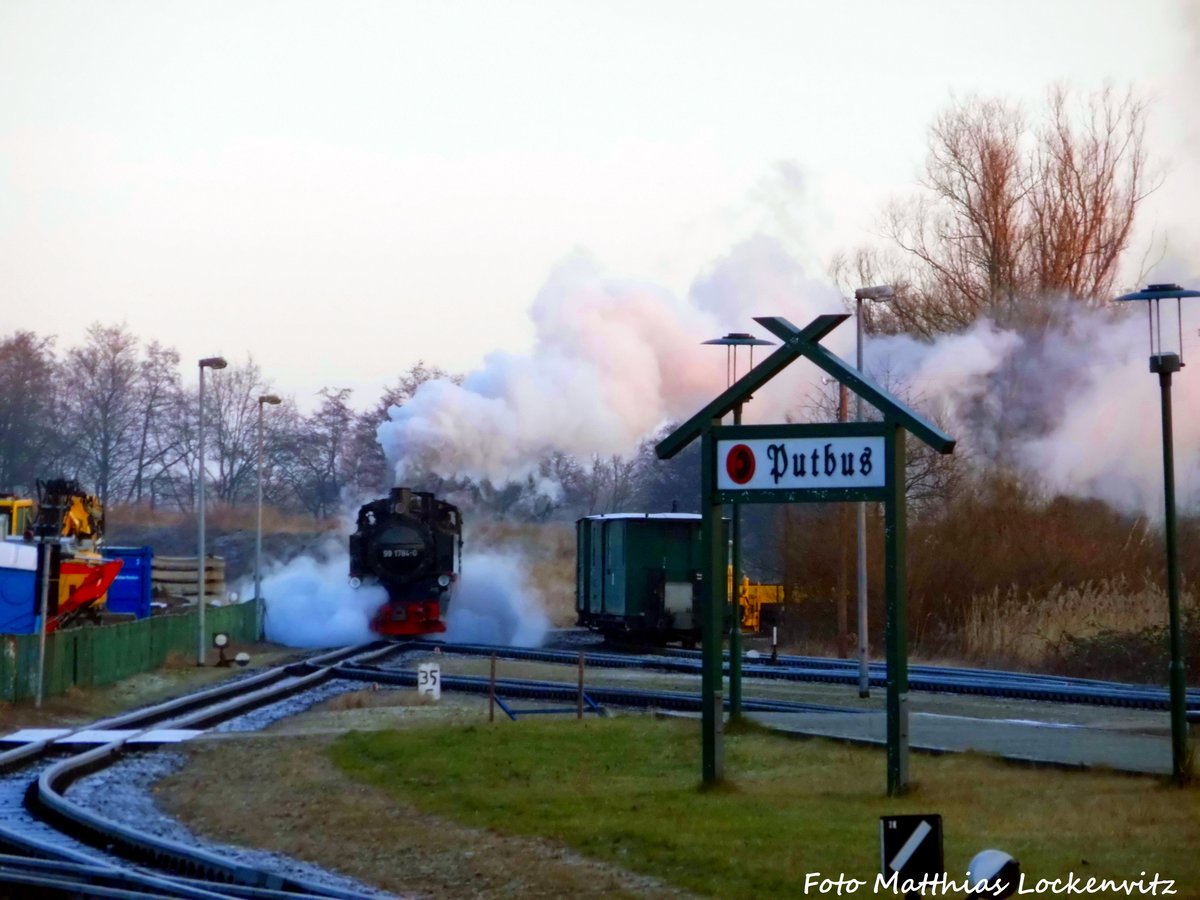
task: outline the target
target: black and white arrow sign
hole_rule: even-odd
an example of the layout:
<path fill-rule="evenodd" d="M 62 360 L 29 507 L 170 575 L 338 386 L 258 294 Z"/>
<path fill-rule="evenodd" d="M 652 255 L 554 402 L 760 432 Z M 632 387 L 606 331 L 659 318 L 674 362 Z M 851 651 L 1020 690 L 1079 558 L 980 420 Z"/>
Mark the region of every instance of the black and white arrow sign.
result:
<path fill-rule="evenodd" d="M 885 878 L 898 874 L 900 882 L 911 880 L 918 881 L 925 877 L 934 877 L 944 872 L 942 823 L 940 815 L 919 815 L 884 816 L 880 818 L 881 870 Z"/>

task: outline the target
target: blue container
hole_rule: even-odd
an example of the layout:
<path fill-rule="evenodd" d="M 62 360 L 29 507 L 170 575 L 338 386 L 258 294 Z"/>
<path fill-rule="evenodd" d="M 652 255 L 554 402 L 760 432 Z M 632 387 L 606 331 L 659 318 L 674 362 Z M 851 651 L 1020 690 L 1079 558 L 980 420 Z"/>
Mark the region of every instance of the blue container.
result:
<path fill-rule="evenodd" d="M 102 547 L 102 556 L 106 559 L 120 559 L 123 563 L 121 570 L 107 592 L 107 610 L 114 613 L 134 614 L 138 619 L 147 618 L 151 613 L 153 547 Z"/>
<path fill-rule="evenodd" d="M 36 630 L 35 599 L 35 587 L 36 575 L 34 571 L 0 567 L 0 634 L 31 634 Z"/>

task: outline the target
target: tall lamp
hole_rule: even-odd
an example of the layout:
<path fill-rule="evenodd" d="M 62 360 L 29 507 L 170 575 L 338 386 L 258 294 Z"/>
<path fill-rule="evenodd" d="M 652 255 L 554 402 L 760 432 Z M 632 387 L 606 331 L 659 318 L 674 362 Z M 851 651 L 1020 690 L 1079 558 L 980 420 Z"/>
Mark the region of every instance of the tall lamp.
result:
<path fill-rule="evenodd" d="M 866 534 L 866 504 L 860 501 L 857 505 L 857 626 L 859 673 L 859 698 L 866 698 L 870 696 L 868 649 L 867 559 Z M 857 338 L 857 367 L 860 372 L 864 372 L 864 336 L 863 301 L 886 302 L 894 298 L 894 289 L 889 284 L 862 288 L 855 290 Z M 861 395 L 856 395 L 856 421 L 863 422 L 863 403 Z"/>
<path fill-rule="evenodd" d="M 1165 507 L 1165 534 L 1167 561 L 1170 660 L 1169 679 L 1173 779 L 1180 784 L 1189 780 L 1191 773 L 1186 702 L 1186 683 L 1180 610 L 1180 574 L 1178 565 L 1171 394 L 1172 375 L 1184 367 L 1183 352 L 1182 299 L 1200 297 L 1200 291 L 1183 289 L 1177 284 L 1152 284 L 1142 290 L 1120 296 L 1117 301 L 1147 301 L 1151 353 L 1149 361 L 1150 372 L 1159 376 L 1161 404 Z M 1161 301 L 1176 299 L 1177 331 L 1174 335 L 1168 325 L 1165 347 L 1161 318 Z"/>
<path fill-rule="evenodd" d="M 204 445 L 204 404 L 205 368 L 217 370 L 227 368 L 227 362 L 222 356 L 199 359 L 199 400 L 198 445 L 199 464 L 198 475 L 198 649 L 197 666 L 205 665 L 206 642 L 205 637 L 205 611 L 206 553 L 205 530 L 205 489 L 206 475 Z"/>
<path fill-rule="evenodd" d="M 254 576 L 254 600 L 256 604 L 256 638 L 261 638 L 262 624 L 261 617 L 261 563 L 263 520 L 263 497 L 264 405 L 278 405 L 283 401 L 275 394 L 265 394 L 258 397 L 257 496 L 257 516 Z"/>
<path fill-rule="evenodd" d="M 732 504 L 729 564 L 731 568 L 731 579 L 730 602 L 732 611 L 730 629 L 730 718 L 735 721 L 741 717 L 741 683 L 742 647 L 740 623 L 741 615 L 741 592 L 742 566 L 740 540 L 740 505 Z M 773 342 L 759 339 L 748 333 L 730 333 L 723 337 L 702 342 L 706 345 L 721 345 L 726 347 L 727 388 L 737 379 L 737 347 L 749 347 L 749 368 L 753 368 L 753 352 L 755 346 L 771 346 Z M 741 425 L 742 408 L 740 404 L 734 408 L 734 425 Z"/>

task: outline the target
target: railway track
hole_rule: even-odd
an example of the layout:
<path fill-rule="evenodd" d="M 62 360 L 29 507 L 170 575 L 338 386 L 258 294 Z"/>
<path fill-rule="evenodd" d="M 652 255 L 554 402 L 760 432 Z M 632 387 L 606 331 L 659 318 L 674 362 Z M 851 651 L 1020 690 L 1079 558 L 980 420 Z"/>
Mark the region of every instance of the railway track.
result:
<path fill-rule="evenodd" d="M 147 833 L 103 816 L 66 795 L 69 785 L 141 748 L 158 746 L 180 730 L 192 732 L 230 720 L 337 679 L 409 687 L 418 683 L 415 670 L 382 664 L 391 657 L 439 648 L 441 652 L 573 665 L 580 650 L 530 649 L 420 641 L 398 641 L 333 651 L 157 705 L 106 719 L 68 735 L 29 742 L 0 753 L 0 895 L 61 897 L 291 898 L 360 898 L 370 894 L 238 862 L 207 849 Z M 977 669 L 913 666 L 909 672 L 912 689 L 990 696 L 1153 709 L 1167 709 L 1167 691 L 1145 686 Z M 746 659 L 742 670 L 748 678 L 857 684 L 856 662 L 813 657 L 783 656 L 771 663 Z M 592 685 L 586 691 L 595 702 L 611 706 L 699 711 L 699 695 L 689 692 Z M 585 649 L 589 667 L 633 669 L 698 675 L 701 660 L 693 651 L 669 650 L 638 656 Z M 563 682 L 506 678 L 495 681 L 495 690 L 504 697 L 556 702 L 575 700 L 578 686 Z M 762 698 L 745 698 L 746 711 L 865 713 L 865 709 Z M 443 688 L 485 694 L 493 687 L 489 678 L 443 674 Z M 1200 691 L 1189 691 L 1189 719 L 1200 720 Z M 871 665 L 872 684 L 883 685 L 886 675 L 883 665 Z"/>
<path fill-rule="evenodd" d="M 909 668 L 909 690 L 1153 710 L 1167 710 L 1171 707 L 1167 689 L 1087 679 L 992 670 L 915 665 Z M 769 680 L 858 685 L 857 661 L 801 656 L 781 656 L 774 662 L 743 658 L 742 676 Z M 701 665 L 699 651 L 665 649 L 646 656 L 590 650 L 585 650 L 589 667 L 637 669 L 698 675 Z M 490 645 L 439 643 L 444 652 L 483 656 L 499 654 L 511 659 L 566 664 L 574 663 L 580 650 L 504 648 Z M 1200 690 L 1190 689 L 1187 701 L 1189 720 L 1200 721 Z M 872 686 L 886 686 L 886 665 L 872 662 L 869 671 Z M 428 643 L 411 642 L 405 647 L 428 648 Z"/>
<path fill-rule="evenodd" d="M 345 648 L 102 721 L 68 735 L 32 741 L 0 754 L 0 893 L 13 896 L 106 897 L 252 898 L 259 900 L 312 897 L 353 898 L 376 896 L 232 861 L 210 850 L 148 833 L 99 814 L 66 796 L 69 785 L 141 748 L 156 747 L 184 732 L 194 732 L 311 690 L 334 677 L 336 666 L 350 660 L 365 664 L 400 651 L 396 644 L 377 644 L 362 648 Z"/>
<path fill-rule="evenodd" d="M 702 702 L 696 692 L 645 690 L 598 686 L 593 684 L 587 687 L 586 693 L 593 701 L 613 706 L 681 711 L 700 711 Z M 494 683 L 495 692 L 507 699 L 514 698 L 545 701 L 576 701 L 578 687 L 569 683 L 523 679 L 498 679 Z M 344 664 L 336 667 L 338 677 L 358 681 L 403 686 L 416 686 L 418 675 L 412 670 Z M 754 712 L 813 712 L 866 713 L 862 709 L 785 700 L 745 699 L 742 708 Z M 473 676 L 454 676 L 442 674 L 442 688 L 486 695 L 494 685 L 488 678 Z"/>

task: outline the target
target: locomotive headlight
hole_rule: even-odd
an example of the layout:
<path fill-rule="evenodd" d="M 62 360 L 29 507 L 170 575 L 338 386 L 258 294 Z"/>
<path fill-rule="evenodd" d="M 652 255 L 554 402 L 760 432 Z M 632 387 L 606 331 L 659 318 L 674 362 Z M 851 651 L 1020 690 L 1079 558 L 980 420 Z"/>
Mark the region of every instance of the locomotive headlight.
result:
<path fill-rule="evenodd" d="M 444 588 L 449 586 L 451 580 L 449 575 L 443 574 L 438 577 L 437 581 L 438 585 Z"/>
<path fill-rule="evenodd" d="M 351 577 L 349 580 L 349 586 L 353 589 L 358 589 L 361 585 L 361 579 L 358 577 Z"/>

